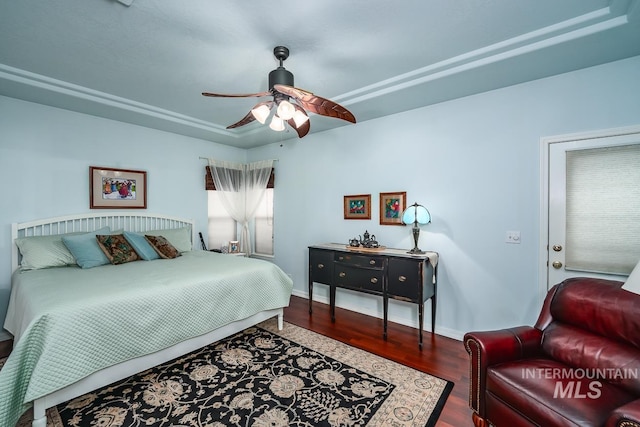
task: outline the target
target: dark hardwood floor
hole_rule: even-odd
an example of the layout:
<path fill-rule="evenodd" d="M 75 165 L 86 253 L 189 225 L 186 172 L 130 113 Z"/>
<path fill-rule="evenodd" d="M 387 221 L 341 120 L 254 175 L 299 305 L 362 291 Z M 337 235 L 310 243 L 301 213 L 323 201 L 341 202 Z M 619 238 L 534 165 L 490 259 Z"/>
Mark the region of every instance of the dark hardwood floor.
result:
<path fill-rule="evenodd" d="M 307 299 L 292 296 L 289 307 L 284 310 L 285 321 L 313 331 L 413 368 L 454 382 L 455 384 L 436 426 L 449 427 L 472 427 L 471 412 L 468 406 L 469 374 L 469 359 L 462 342 L 425 331 L 422 351 L 418 346 L 418 330 L 389 321 L 387 342 L 382 338 L 383 324 L 381 319 L 342 309 L 336 307 L 336 323 L 330 321 L 329 305 L 313 302 L 313 315 L 309 316 Z"/>

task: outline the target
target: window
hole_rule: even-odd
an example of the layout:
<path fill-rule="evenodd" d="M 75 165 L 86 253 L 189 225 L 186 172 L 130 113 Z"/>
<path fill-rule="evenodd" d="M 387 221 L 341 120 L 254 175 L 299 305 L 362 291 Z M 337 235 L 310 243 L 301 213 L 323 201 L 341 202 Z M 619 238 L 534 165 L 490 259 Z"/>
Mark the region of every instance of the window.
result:
<path fill-rule="evenodd" d="M 222 202 L 220 193 L 216 191 L 210 169 L 206 166 L 205 183 L 208 199 L 208 249 L 220 249 L 227 246 L 229 241 L 238 240 L 238 224 L 227 212 Z M 274 174 L 272 169 L 265 193 L 256 210 L 255 217 L 250 226 L 252 253 L 259 256 L 274 256 L 273 236 L 274 200 Z"/>
<path fill-rule="evenodd" d="M 216 191 L 207 190 L 208 202 L 208 249 L 220 249 L 224 246 L 227 246 L 229 241 L 233 240 L 237 240 L 237 222 L 231 218 L 221 203 L 219 193 Z"/>
<path fill-rule="evenodd" d="M 567 151 L 566 228 L 566 270 L 572 270 L 626 275 L 630 273 L 637 262 L 640 251 L 640 242 L 638 238 L 640 231 L 640 184 L 640 144 Z"/>
<path fill-rule="evenodd" d="M 256 211 L 253 236 L 255 245 L 255 254 L 270 256 L 274 255 L 273 240 L 273 204 L 274 188 L 268 188 Z"/>

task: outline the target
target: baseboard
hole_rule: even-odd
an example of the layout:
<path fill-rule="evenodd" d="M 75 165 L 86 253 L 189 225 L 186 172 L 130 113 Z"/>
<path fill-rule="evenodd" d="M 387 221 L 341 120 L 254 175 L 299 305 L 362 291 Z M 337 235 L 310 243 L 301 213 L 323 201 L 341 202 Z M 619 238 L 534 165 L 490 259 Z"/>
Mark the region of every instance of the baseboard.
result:
<path fill-rule="evenodd" d="M 340 303 L 342 304 L 336 304 L 336 307 L 356 312 L 373 317 L 379 318 L 383 318 L 383 313 L 380 311 L 368 310 L 348 304 Z M 439 327 L 436 323 L 435 332 L 436 334 L 460 341 L 462 341 L 464 336 L 464 332 L 459 331 L 447 328 Z M 388 319 L 391 322 L 418 329 L 418 324 L 410 319 L 390 315 Z M 291 292 L 295 296 L 300 297 L 305 299 L 309 299 L 309 293 L 295 289 Z M 329 305 L 329 298 L 322 296 L 315 296 L 314 301 Z M 429 328 L 425 328 L 425 330 L 429 330 Z"/>

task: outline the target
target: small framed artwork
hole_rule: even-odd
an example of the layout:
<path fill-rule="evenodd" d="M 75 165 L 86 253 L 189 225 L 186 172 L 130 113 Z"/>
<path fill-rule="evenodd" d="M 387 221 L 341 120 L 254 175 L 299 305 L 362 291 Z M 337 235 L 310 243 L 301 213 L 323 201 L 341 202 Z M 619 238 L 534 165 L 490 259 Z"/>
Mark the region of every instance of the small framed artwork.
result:
<path fill-rule="evenodd" d="M 146 171 L 132 170 L 90 166 L 89 182 L 90 184 L 90 209 L 147 209 Z"/>
<path fill-rule="evenodd" d="M 239 253 L 239 241 L 231 241 L 229 242 L 228 253 L 234 254 L 232 253 Z"/>
<path fill-rule="evenodd" d="M 406 207 L 406 192 L 397 192 L 393 193 L 380 193 L 380 225 L 404 225 L 402 221 L 402 214 Z"/>
<path fill-rule="evenodd" d="M 371 197 L 370 193 L 365 195 L 350 195 L 344 196 L 344 219 L 371 219 Z"/>

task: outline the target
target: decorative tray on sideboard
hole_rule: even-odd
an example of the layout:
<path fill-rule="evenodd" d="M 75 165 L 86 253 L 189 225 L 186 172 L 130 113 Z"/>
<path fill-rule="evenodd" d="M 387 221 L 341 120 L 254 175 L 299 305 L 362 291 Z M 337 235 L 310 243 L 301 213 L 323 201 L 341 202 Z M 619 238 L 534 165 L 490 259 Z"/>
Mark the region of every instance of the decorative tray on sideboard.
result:
<path fill-rule="evenodd" d="M 378 252 L 386 250 L 386 246 L 380 246 L 376 248 L 356 247 L 348 245 L 346 245 L 346 248 L 351 251 L 358 252 Z"/>

